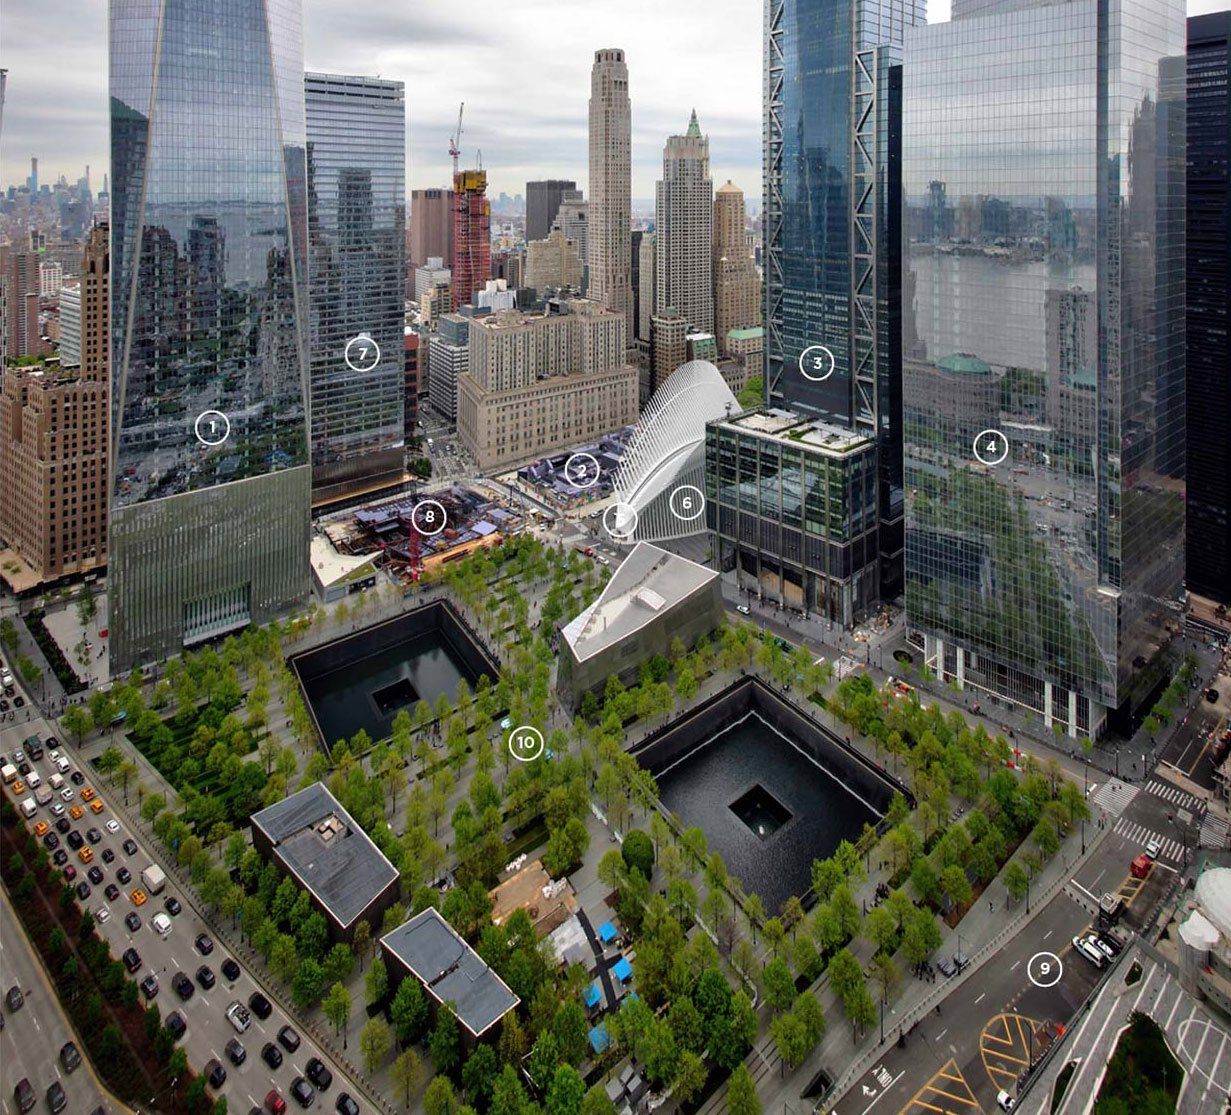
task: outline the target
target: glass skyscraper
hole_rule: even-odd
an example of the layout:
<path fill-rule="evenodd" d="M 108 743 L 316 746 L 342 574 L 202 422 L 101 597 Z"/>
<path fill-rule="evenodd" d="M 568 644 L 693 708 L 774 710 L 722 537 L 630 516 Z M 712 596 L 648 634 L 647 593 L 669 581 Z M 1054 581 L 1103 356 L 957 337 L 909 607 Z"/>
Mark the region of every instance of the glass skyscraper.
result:
<path fill-rule="evenodd" d="M 903 381 L 908 623 L 922 637 L 927 667 L 939 676 L 1030 708 L 1069 734 L 1098 733 L 1109 711 L 1141 702 L 1161 673 L 1163 651 L 1177 625 L 1184 567 L 1184 65 L 1184 0 L 964 0 L 950 23 L 917 28 L 906 36 L 904 63 L 903 185 Z"/>
<path fill-rule="evenodd" d="M 900 48 L 906 29 L 925 21 L 924 0 L 769 0 L 766 11 L 765 125 L 765 375 L 767 403 L 855 431 L 877 443 L 879 593 L 891 598 L 901 591 L 903 509 L 900 444 L 900 290 L 899 179 L 901 92 Z M 799 361 L 822 345 L 833 360 L 808 379 Z"/>
<path fill-rule="evenodd" d="M 382 79 L 310 73 L 305 76 L 310 321 L 309 325 L 311 439 L 314 499 L 318 501 L 399 481 L 403 475 L 405 387 L 404 359 L 405 215 L 405 108 L 403 83 Z M 346 359 L 347 342 L 362 335 L 376 342 L 379 360 Z"/>
<path fill-rule="evenodd" d="M 301 6 L 298 0 L 113 0 L 110 10 L 113 451 L 109 595 L 111 669 L 117 673 L 252 622 L 263 622 L 307 595 L 310 481 L 306 396 L 306 211 Z"/>

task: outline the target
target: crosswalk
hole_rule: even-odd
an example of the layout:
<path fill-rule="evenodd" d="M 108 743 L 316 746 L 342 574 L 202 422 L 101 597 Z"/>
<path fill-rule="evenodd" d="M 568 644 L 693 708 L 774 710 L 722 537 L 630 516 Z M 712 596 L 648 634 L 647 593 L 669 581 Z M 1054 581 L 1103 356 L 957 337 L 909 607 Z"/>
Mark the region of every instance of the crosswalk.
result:
<path fill-rule="evenodd" d="M 1227 848 L 1229 827 L 1227 821 L 1211 812 L 1207 812 L 1202 820 L 1199 841 L 1201 847 L 1215 849 L 1223 849 Z"/>
<path fill-rule="evenodd" d="M 1151 794 L 1164 800 L 1180 808 L 1187 809 L 1190 813 L 1197 814 L 1204 809 L 1205 803 L 1199 798 L 1168 783 L 1152 779 L 1147 783 L 1146 788 Z"/>
<path fill-rule="evenodd" d="M 1099 788 L 1093 796 L 1093 803 L 1112 816 L 1120 816 L 1139 792 L 1139 787 L 1122 782 L 1113 779 Z"/>
<path fill-rule="evenodd" d="M 1160 847 L 1159 859 L 1166 860 L 1176 863 L 1182 863 L 1185 848 L 1181 841 L 1168 837 L 1145 826 L 1131 821 L 1124 817 L 1119 817 L 1113 828 L 1113 832 L 1126 838 L 1130 843 L 1138 846 L 1143 851 L 1147 843 L 1152 840 L 1157 841 Z"/>

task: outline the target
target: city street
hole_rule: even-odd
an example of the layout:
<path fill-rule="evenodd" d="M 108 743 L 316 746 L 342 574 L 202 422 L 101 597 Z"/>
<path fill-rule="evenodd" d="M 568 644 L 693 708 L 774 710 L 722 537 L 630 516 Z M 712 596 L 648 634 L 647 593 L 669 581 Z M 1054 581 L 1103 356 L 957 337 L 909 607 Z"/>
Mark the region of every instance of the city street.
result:
<path fill-rule="evenodd" d="M 16 1013 L 3 1006 L 5 1024 L 0 1036 L 0 1064 L 3 1068 L 3 1099 L 5 1112 L 18 1112 L 12 1089 L 22 1077 L 28 1078 L 42 1108 L 47 1087 L 56 1079 L 62 1083 L 70 1112 L 95 1115 L 97 1111 L 113 1112 L 122 1110 L 106 1093 L 84 1053 L 84 1044 L 78 1040 L 61 1008 L 55 992 L 16 917 L 7 895 L 0 891 L 0 994 L 17 985 L 26 1000 Z M 67 1041 L 73 1041 L 82 1055 L 82 1064 L 72 1072 L 65 1072 L 58 1053 Z"/>
<path fill-rule="evenodd" d="M 132 977 L 139 982 L 152 974 L 159 983 L 155 998 L 165 1020 L 172 1010 L 180 1011 L 188 1026 L 182 1042 L 193 1070 L 200 1073 L 211 1059 L 219 1059 L 228 1074 L 225 1083 L 214 1094 L 226 1096 L 231 1110 L 238 1112 L 261 1106 L 273 1086 L 286 1098 L 293 1078 L 303 1074 L 307 1059 L 316 1055 L 330 1068 L 335 1078 L 326 1095 L 317 1098 L 332 1107 L 339 1092 L 346 1091 L 358 1099 L 364 1094 L 295 1022 L 302 1041 L 296 1053 L 286 1052 L 281 1068 L 271 1071 L 259 1056 L 266 1042 L 277 1042 L 277 1033 L 290 1019 L 274 995 L 241 966 L 239 978 L 228 982 L 220 968 L 227 955 L 220 943 L 205 957 L 193 944 L 199 933 L 217 936 L 177 885 L 170 870 L 165 890 L 137 908 L 130 899 L 131 891 L 141 885 L 140 871 L 159 859 L 149 852 L 145 836 L 108 806 L 98 815 L 88 812 L 72 826 L 78 833 L 95 828 L 101 837 L 97 844 L 87 843 L 94 851 L 93 864 L 104 871 L 104 883 L 93 887 L 85 905 L 96 914 L 99 932 L 109 943 L 117 959 L 131 946 L 138 951 L 142 962 Z M 247 1003 L 250 995 L 260 989 L 275 1006 L 272 1015 L 263 1022 L 253 1014 L 250 1029 L 238 1036 L 224 1014 L 231 1001 Z M 41 718 L 29 724 L 0 729 L 0 751 L 11 757 L 33 731 L 45 740 L 52 732 Z M 173 896 L 181 903 L 181 913 L 170 918 L 171 930 L 165 938 L 153 930 L 151 920 Z M 123 866 L 133 875 L 113 902 L 104 898 L 103 889 Z M 194 994 L 182 1003 L 171 985 L 176 974 L 181 971 L 194 981 Z M 246 1061 L 237 1067 L 227 1059 L 225 1044 L 237 1035 L 247 1053 Z M 84 763 L 85 786 L 93 786 L 105 803 L 112 790 Z M 218 980 L 213 988 L 204 991 L 196 981 L 196 972 L 204 963 Z M 47 755 L 32 764 L 46 782 L 55 771 Z M 77 883 L 85 879 L 86 869 L 72 850 L 67 861 L 77 868 Z M 130 931 L 123 919 L 132 911 L 141 919 L 139 928 Z M 40 809 L 33 820 L 53 821 L 48 808 Z M 122 845 L 131 838 L 137 845 L 136 854 L 125 853 Z M 104 849 L 116 855 L 111 865 L 103 862 Z M 70 746 L 61 750 L 75 764 L 77 757 Z M 81 786 L 71 804 L 79 804 Z"/>

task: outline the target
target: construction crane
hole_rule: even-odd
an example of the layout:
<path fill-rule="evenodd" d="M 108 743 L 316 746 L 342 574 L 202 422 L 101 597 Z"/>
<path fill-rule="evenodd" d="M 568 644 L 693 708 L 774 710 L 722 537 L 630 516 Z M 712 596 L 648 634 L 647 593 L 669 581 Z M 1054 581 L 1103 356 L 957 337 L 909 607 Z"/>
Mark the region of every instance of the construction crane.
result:
<path fill-rule="evenodd" d="M 462 126 L 464 106 L 464 100 L 459 105 L 458 119 L 455 134 L 450 138 L 449 151 L 452 158 L 452 166 L 454 177 L 458 174 L 459 165 L 458 161 L 461 153 L 460 148 L 460 142 L 462 131 Z"/>

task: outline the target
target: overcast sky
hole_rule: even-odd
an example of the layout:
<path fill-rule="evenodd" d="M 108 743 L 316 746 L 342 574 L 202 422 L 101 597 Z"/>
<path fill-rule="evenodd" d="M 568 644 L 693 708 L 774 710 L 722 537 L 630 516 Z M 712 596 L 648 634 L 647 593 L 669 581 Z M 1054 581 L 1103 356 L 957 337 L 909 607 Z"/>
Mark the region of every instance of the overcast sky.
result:
<path fill-rule="evenodd" d="M 307 69 L 378 75 L 406 82 L 409 188 L 446 185 L 449 177 L 448 139 L 455 125 L 459 100 L 467 102 L 462 147 L 468 164 L 481 149 L 494 195 L 523 193 L 528 178 L 570 177 L 587 189 L 587 105 L 592 52 L 603 47 L 624 47 L 629 64 L 634 136 L 634 197 L 652 199 L 666 135 L 684 130 L 693 106 L 710 141 L 713 176 L 718 184 L 730 178 L 750 196 L 760 193 L 762 0 L 470 0 L 465 4 L 444 0 L 305 0 L 305 49 Z M 39 156 L 42 181 L 79 177 L 88 162 L 97 188 L 108 159 L 106 103 L 107 37 L 105 0 L 0 0 L 0 36 L 9 73 L 0 146 L 0 185 L 24 181 L 32 154 Z M 1187 0 L 1190 14 L 1222 10 L 1231 0 Z M 931 0 L 930 20 L 947 20 L 950 0 Z"/>

